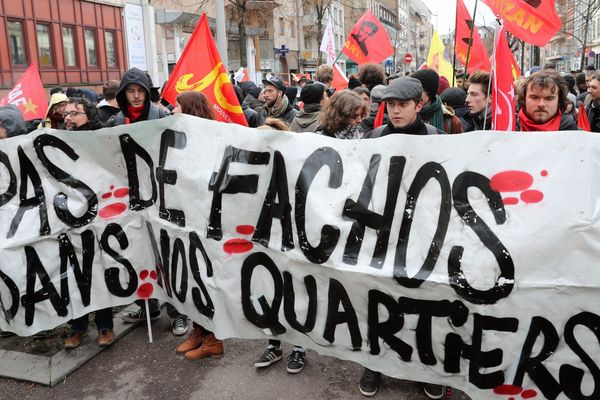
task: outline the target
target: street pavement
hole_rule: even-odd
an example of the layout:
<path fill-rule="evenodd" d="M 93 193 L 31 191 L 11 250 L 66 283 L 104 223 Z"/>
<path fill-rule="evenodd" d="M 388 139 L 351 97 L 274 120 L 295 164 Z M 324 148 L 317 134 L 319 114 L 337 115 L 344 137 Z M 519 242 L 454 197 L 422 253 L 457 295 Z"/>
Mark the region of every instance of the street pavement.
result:
<path fill-rule="evenodd" d="M 162 318 L 153 324 L 154 343 L 148 343 L 146 326 L 139 326 L 85 364 L 54 387 L 50 387 L 12 379 L 0 378 L 0 400 L 42 399 L 46 400 L 147 399 L 187 399 L 220 400 L 257 399 L 264 400 L 307 399 L 365 399 L 357 389 L 363 367 L 355 363 L 319 355 L 313 351 L 307 351 L 307 364 L 302 372 L 294 375 L 287 373 L 285 359 L 265 369 L 255 369 L 253 363 L 266 347 L 266 340 L 251 340 L 231 339 L 225 340 L 225 354 L 223 358 L 189 361 L 173 351 L 183 339 L 171 334 L 169 318 L 163 313 Z M 375 399 L 380 400 L 423 400 L 427 399 L 417 383 L 384 377 L 381 387 Z M 290 354 L 292 346 L 284 344 L 284 355 Z"/>

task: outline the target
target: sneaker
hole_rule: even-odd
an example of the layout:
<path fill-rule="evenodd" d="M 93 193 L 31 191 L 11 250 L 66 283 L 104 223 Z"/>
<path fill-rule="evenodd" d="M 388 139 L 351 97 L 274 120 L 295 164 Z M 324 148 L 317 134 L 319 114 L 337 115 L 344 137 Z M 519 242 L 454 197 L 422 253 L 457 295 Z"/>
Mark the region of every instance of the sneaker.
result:
<path fill-rule="evenodd" d="M 144 308 L 140 308 L 136 311 L 133 311 L 124 313 L 122 317 L 125 322 L 132 323 L 146 323 L 146 314 Z M 150 314 L 150 321 L 157 321 L 160 317 L 160 310 L 155 314 Z"/>
<path fill-rule="evenodd" d="M 426 396 L 430 399 L 439 400 L 437 399 L 442 399 L 446 393 L 446 387 L 442 385 L 430 384 L 431 383 L 426 383 L 423 385 L 423 389 Z"/>
<path fill-rule="evenodd" d="M 303 370 L 305 363 L 305 351 L 294 350 L 287 358 L 288 363 L 287 368 L 287 372 L 293 374 L 301 372 Z"/>
<path fill-rule="evenodd" d="M 278 349 L 274 347 L 267 347 L 263 354 L 261 356 L 253 365 L 258 368 L 267 367 L 283 358 L 283 354 L 281 349 Z"/>
<path fill-rule="evenodd" d="M 381 373 L 365 368 L 362 376 L 359 383 L 359 388 L 360 392 L 363 396 L 370 397 L 374 396 L 377 392 L 380 386 L 381 382 Z"/>
<path fill-rule="evenodd" d="M 175 336 L 180 336 L 184 335 L 188 332 L 189 328 L 189 325 L 187 316 L 183 315 L 179 315 L 173 319 L 171 324 L 172 332 Z"/>
<path fill-rule="evenodd" d="M 65 341 L 64 346 L 65 349 L 73 349 L 77 347 L 81 344 L 82 340 L 87 334 L 87 332 L 75 331 L 70 331 L 69 335 Z"/>
<path fill-rule="evenodd" d="M 104 347 L 108 346 L 114 342 L 114 333 L 112 329 L 103 329 L 98 332 L 98 337 L 97 342 L 99 347 Z"/>

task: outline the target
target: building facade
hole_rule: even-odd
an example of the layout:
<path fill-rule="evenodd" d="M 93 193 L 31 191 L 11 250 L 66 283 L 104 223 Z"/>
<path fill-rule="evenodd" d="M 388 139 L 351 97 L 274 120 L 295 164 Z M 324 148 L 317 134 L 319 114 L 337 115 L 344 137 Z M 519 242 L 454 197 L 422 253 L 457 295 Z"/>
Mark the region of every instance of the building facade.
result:
<path fill-rule="evenodd" d="M 34 63 L 38 64 L 42 81 L 46 87 L 55 86 L 101 85 L 107 79 L 120 79 L 127 66 L 122 13 L 124 4 L 120 0 L 106 1 L 58 0 L 0 0 L 0 90 L 10 90 L 28 65 Z"/>

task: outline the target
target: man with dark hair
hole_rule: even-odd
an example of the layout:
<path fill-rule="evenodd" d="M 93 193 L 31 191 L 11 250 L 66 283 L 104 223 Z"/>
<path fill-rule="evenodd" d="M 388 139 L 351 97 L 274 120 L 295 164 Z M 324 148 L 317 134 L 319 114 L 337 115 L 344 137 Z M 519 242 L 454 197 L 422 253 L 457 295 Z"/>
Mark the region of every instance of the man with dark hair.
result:
<path fill-rule="evenodd" d="M 102 91 L 104 99 L 98 103 L 97 107 L 98 109 L 99 117 L 101 122 L 105 123 L 113 116 L 117 114 L 120 110 L 116 99 L 116 95 L 119 87 L 119 81 L 115 80 L 108 80 L 103 84 Z"/>
<path fill-rule="evenodd" d="M 385 75 L 383 67 L 380 64 L 366 63 L 359 67 L 358 77 L 359 81 L 371 91 L 375 86 L 384 84 Z"/>
<path fill-rule="evenodd" d="M 588 87 L 589 91 L 588 96 L 589 94 L 590 101 L 586 108 L 586 109 L 592 132 L 600 132 L 600 73 L 593 76 Z"/>
<path fill-rule="evenodd" d="M 376 24 L 370 21 L 364 21 L 359 28 L 359 32 L 357 34 L 351 33 L 351 35 L 359 46 L 366 57 L 368 54 L 368 50 L 366 42 L 368 39 L 376 34 L 379 28 Z"/>
<path fill-rule="evenodd" d="M 81 97 L 73 97 L 75 98 L 70 98 L 63 114 L 65 127 L 68 130 L 76 131 L 89 130 L 94 130 L 102 128 L 97 109 L 87 98 Z"/>
<path fill-rule="evenodd" d="M 528 77 L 520 88 L 517 98 L 519 110 L 517 124 L 520 131 L 543 131 L 578 130 L 576 122 L 570 114 L 564 112 L 568 104 L 568 90 L 565 81 L 556 71 L 550 70 L 543 70 Z"/>
<path fill-rule="evenodd" d="M 297 114 L 297 112 L 289 102 L 288 97 L 285 95 L 286 91 L 286 85 L 282 80 L 276 77 L 270 77 L 272 78 L 262 80 L 264 87 L 264 94 L 266 110 L 266 117 L 279 118 L 289 125 Z"/>
<path fill-rule="evenodd" d="M 479 130 L 487 130 L 491 129 L 491 100 L 489 95 L 490 74 L 483 71 L 476 71 L 469 77 L 469 88 L 467 92 L 466 104 L 469 111 L 463 118 L 467 125 L 463 128 L 465 132 Z"/>

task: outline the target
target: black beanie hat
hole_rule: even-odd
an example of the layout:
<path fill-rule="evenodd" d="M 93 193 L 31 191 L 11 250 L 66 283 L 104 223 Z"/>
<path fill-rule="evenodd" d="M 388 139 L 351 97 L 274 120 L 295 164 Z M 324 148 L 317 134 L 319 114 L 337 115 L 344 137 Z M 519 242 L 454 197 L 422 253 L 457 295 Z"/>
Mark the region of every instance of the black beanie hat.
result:
<path fill-rule="evenodd" d="M 458 108 L 466 106 L 466 92 L 462 88 L 454 87 L 449 87 L 442 92 L 440 96 L 442 102 L 455 109 Z"/>
<path fill-rule="evenodd" d="M 320 103 L 321 99 L 323 98 L 323 94 L 325 90 L 325 86 L 320 83 L 315 83 L 311 84 L 306 84 L 301 90 L 300 97 L 300 101 L 306 104 L 313 104 Z"/>
<path fill-rule="evenodd" d="M 417 71 L 410 76 L 417 79 L 422 83 L 423 89 L 432 101 L 436 97 L 439 85 L 439 77 L 438 73 L 431 69 L 425 69 Z"/>

